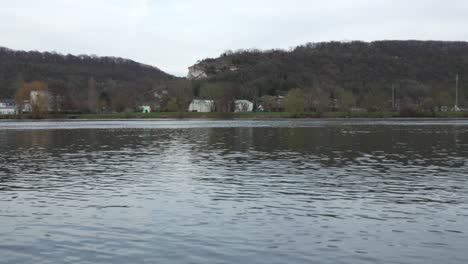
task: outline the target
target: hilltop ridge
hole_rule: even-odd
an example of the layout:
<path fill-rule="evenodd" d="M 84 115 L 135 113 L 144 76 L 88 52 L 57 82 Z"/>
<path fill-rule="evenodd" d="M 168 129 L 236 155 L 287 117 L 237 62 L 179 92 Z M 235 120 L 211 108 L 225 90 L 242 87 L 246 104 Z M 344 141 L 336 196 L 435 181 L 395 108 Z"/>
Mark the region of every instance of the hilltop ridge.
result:
<path fill-rule="evenodd" d="M 246 90 L 255 90 L 256 96 L 269 95 L 283 95 L 293 88 L 310 89 L 319 89 L 332 95 L 337 91 L 342 89 L 353 92 L 359 104 L 362 104 L 368 94 L 383 94 L 388 98 L 391 94 L 392 86 L 396 88 L 400 96 L 416 101 L 429 96 L 435 91 L 453 89 L 456 74 L 461 75 L 460 90 L 464 99 L 468 92 L 468 82 L 463 82 L 463 78 L 468 79 L 468 42 L 424 41 L 408 40 L 410 41 L 385 41 L 365 42 L 361 41 L 310 43 L 296 47 L 290 50 L 249 50 L 229 51 L 216 58 L 205 59 L 190 67 L 188 78 L 204 82 L 229 82 L 242 87 Z"/>
<path fill-rule="evenodd" d="M 93 55 L 81 55 L 61 54 L 54 52 L 20 51 L 14 50 L 8 48 L 0 47 L 0 98 L 13 98 L 18 85 L 18 83 L 38 80 L 47 83 L 50 90 L 65 95 L 76 98 L 80 98 L 85 97 L 87 93 L 88 83 L 91 78 L 96 81 L 98 92 L 102 92 L 113 93 L 118 91 L 122 91 L 138 98 L 149 95 L 156 86 L 167 81 L 178 79 L 156 67 L 136 62 L 132 60 L 115 57 L 101 57 Z"/>

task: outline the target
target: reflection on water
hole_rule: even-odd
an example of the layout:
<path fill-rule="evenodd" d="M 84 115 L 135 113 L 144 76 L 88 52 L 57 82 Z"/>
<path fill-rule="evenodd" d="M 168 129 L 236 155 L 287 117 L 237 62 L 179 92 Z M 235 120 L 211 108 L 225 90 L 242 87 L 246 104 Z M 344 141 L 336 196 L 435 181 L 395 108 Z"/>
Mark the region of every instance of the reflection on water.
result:
<path fill-rule="evenodd" d="M 81 122 L 51 123 L 32 123 L 4 122 L 0 126 L 0 263 L 142 263 L 240 263 L 467 263 L 468 219 L 468 121 L 427 121 L 417 124 L 406 121 L 389 121 L 374 125 L 369 121 L 299 121 L 209 121 L 83 122 L 83 129 L 79 129 Z"/>

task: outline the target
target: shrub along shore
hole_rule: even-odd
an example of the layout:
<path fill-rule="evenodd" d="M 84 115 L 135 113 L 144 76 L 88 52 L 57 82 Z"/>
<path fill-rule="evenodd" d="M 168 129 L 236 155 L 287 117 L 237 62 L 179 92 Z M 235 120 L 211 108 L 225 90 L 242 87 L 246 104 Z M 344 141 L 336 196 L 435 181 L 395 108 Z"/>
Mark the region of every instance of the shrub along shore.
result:
<path fill-rule="evenodd" d="M 299 113 L 277 112 L 259 112 L 237 113 L 224 113 L 214 112 L 210 113 L 184 112 L 154 112 L 152 113 L 109 113 L 87 114 L 50 114 L 41 119 L 182 119 L 269 119 L 296 118 L 385 118 L 468 118 L 468 112 L 418 112 L 410 113 L 388 112 L 307 112 Z M 37 119 L 30 115 L 0 115 L 0 119 Z"/>

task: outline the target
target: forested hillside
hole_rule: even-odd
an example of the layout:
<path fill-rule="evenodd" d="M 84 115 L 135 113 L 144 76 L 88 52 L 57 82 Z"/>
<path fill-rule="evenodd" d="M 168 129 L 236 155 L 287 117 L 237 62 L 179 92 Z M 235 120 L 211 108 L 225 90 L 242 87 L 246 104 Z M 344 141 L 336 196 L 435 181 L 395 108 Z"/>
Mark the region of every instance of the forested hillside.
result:
<path fill-rule="evenodd" d="M 89 89 L 91 85 L 99 100 L 110 102 L 116 96 L 127 98 L 128 103 L 145 100 L 155 89 L 176 78 L 154 67 L 138 63 L 130 60 L 119 58 L 82 55 L 78 56 L 57 54 L 48 52 L 44 53 L 33 51 L 28 52 L 11 50 L 6 48 L 0 48 L 0 98 L 14 98 L 16 92 L 22 84 L 26 82 L 39 81 L 47 84 L 49 91 L 71 99 L 75 103 L 74 107 L 79 108 L 80 101 L 85 103 L 89 96 Z"/>
<path fill-rule="evenodd" d="M 374 111 L 393 109 L 397 106 L 409 106 L 413 108 L 428 109 L 453 106 L 455 102 L 455 76 L 459 74 L 459 106 L 466 106 L 468 101 L 468 42 L 419 41 L 379 41 L 375 42 L 340 42 L 312 43 L 296 47 L 288 51 L 280 50 L 259 51 L 251 50 L 229 51 L 214 59 L 206 59 L 189 68 L 189 81 L 171 76 L 154 67 L 119 58 L 108 57 L 63 55 L 54 53 L 26 52 L 0 48 L 0 98 L 25 99 L 34 86 L 47 87 L 48 91 L 64 97 L 62 109 L 86 111 L 121 111 L 134 108 L 141 103 L 149 104 L 162 111 L 185 111 L 193 97 L 216 101 L 218 111 L 228 111 L 236 99 L 249 99 L 268 110 L 280 110 L 286 107 L 277 96 L 285 96 L 291 92 L 302 99 L 291 105 L 303 105 L 306 111 L 344 110 L 358 107 Z M 18 91 L 24 88 L 18 98 Z"/>
<path fill-rule="evenodd" d="M 328 98 L 338 98 L 340 94 L 351 92 L 355 105 L 364 106 L 372 101 L 376 104 L 384 103 L 391 98 L 393 85 L 398 100 L 419 104 L 428 99 L 441 99 L 445 105 L 454 98 L 455 82 L 456 73 L 460 75 L 460 84 L 461 102 L 468 93 L 468 42 L 418 41 L 379 41 L 369 43 L 365 42 L 342 42 L 312 43 L 297 47 L 289 51 L 277 50 L 262 51 L 252 50 L 229 51 L 214 59 L 206 59 L 191 67 L 189 78 L 196 79 L 203 83 L 229 83 L 241 89 L 245 97 L 260 97 L 266 95 L 285 95 L 289 90 L 297 88 Z"/>

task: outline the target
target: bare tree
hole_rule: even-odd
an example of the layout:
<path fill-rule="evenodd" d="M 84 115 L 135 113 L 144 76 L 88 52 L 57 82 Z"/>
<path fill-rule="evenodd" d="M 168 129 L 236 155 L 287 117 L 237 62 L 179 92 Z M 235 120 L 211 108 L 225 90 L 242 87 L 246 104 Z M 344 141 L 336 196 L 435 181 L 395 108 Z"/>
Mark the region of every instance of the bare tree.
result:
<path fill-rule="evenodd" d="M 215 111 L 219 111 L 219 106 L 221 103 L 224 91 L 224 90 L 223 86 L 219 83 L 205 83 L 201 88 L 200 93 L 200 97 L 203 99 L 209 100 L 213 101 L 212 108 L 214 109 L 210 109 L 214 112 Z"/>
<path fill-rule="evenodd" d="M 47 93 L 48 89 L 48 85 L 44 82 L 38 81 L 32 81 L 34 82 L 24 83 L 20 86 L 18 88 L 16 92 L 15 100 L 19 109 L 20 114 L 25 111 L 28 104 L 31 106 L 30 110 L 34 112 L 34 110 L 37 114 L 41 113 L 44 114 L 43 112 L 47 113 L 48 107 L 48 98 L 46 98 Z M 32 92 L 37 98 L 31 98 Z"/>
<path fill-rule="evenodd" d="M 304 100 L 305 108 L 308 110 L 312 110 L 318 112 L 323 112 L 327 110 L 330 105 L 330 99 L 328 95 L 322 89 L 318 88 L 314 88 L 310 89 L 306 89 L 306 90 L 304 94 Z"/>
<path fill-rule="evenodd" d="M 121 112 L 125 111 L 128 107 L 129 105 L 130 99 L 128 94 L 122 91 L 119 91 L 112 96 L 111 101 L 111 105 L 113 110 L 117 112 Z"/>
<path fill-rule="evenodd" d="M 296 114 L 304 112 L 304 94 L 303 90 L 299 89 L 294 89 L 290 91 L 289 92 L 285 100 L 285 105 L 286 111 L 292 114 Z"/>
<path fill-rule="evenodd" d="M 170 99 L 168 104 L 172 111 L 176 111 L 180 113 L 186 112 L 190 103 L 193 98 L 193 88 L 191 82 L 187 80 L 179 80 L 168 83 L 168 91 Z"/>
<path fill-rule="evenodd" d="M 446 107 L 450 106 L 451 105 L 453 101 L 452 97 L 449 92 L 445 91 L 437 91 L 433 93 L 432 97 L 435 107 L 440 108 L 445 106 Z"/>
<path fill-rule="evenodd" d="M 275 105 L 275 96 L 265 95 L 260 98 L 260 102 L 262 106 L 263 109 L 269 112 L 270 112 L 274 109 Z"/>
<path fill-rule="evenodd" d="M 233 84 L 228 82 L 219 82 L 215 83 L 207 83 L 202 86 L 201 91 L 201 98 L 211 100 L 214 102 L 214 106 L 216 111 L 226 113 L 234 111 L 235 101 L 238 96 L 238 92 L 235 88 Z"/>
<path fill-rule="evenodd" d="M 351 91 L 342 89 L 340 89 L 337 91 L 337 95 L 339 103 L 339 108 L 344 111 L 351 111 L 351 108 L 355 106 L 355 99 L 353 94 Z"/>
<path fill-rule="evenodd" d="M 237 104 L 236 102 L 238 109 L 236 110 L 239 110 L 241 112 L 248 112 L 249 110 L 249 103 L 245 102 L 238 102 Z"/>
<path fill-rule="evenodd" d="M 31 99 L 32 113 L 33 118 L 41 119 L 47 117 L 49 110 L 49 99 L 50 101 L 49 95 L 47 91 L 33 91 L 30 93 L 34 94 L 34 100 Z"/>
<path fill-rule="evenodd" d="M 91 77 L 88 82 L 88 94 L 87 98 L 88 106 L 88 111 L 92 112 L 93 113 L 97 111 L 98 105 L 98 94 L 96 88 L 96 83 L 95 79 Z"/>

